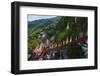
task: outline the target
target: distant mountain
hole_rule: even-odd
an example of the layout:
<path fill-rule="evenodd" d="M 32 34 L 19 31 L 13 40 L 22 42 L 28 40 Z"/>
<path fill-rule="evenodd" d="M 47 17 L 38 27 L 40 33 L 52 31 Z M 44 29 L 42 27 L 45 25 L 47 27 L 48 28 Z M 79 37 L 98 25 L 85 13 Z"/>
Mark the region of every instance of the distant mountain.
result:
<path fill-rule="evenodd" d="M 29 29 L 32 28 L 30 29 L 35 28 L 33 29 L 38 28 L 42 28 L 46 27 L 51 24 L 55 22 L 57 18 L 56 17 L 54 18 L 46 19 L 42 19 L 33 21 L 29 21 L 28 23 L 28 27 Z"/>

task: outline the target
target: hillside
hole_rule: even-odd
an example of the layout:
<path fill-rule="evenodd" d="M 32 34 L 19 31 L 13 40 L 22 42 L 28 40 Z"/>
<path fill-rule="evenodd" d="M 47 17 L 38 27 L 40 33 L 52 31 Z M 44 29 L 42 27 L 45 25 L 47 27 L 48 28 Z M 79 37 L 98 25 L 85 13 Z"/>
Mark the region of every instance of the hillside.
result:
<path fill-rule="evenodd" d="M 41 19 L 33 21 L 28 21 L 28 31 L 32 31 L 32 30 L 45 28 L 54 23 L 59 19 L 56 17 L 53 18 L 45 19 Z"/>

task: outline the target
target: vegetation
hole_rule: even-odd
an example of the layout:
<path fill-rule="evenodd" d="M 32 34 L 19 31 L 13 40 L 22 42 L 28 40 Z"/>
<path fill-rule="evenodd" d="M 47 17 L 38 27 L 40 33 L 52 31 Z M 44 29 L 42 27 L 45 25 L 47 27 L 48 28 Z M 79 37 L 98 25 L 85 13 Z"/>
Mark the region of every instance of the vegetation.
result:
<path fill-rule="evenodd" d="M 66 51 L 67 58 L 84 58 L 82 46 L 78 45 L 78 43 L 82 43 L 87 41 L 87 17 L 77 17 L 61 16 L 57 16 L 57 17 L 49 19 L 45 19 L 37 20 L 29 22 L 28 23 L 28 60 L 32 60 L 32 49 L 33 51 L 36 47 L 37 46 L 41 43 L 46 43 L 46 40 L 50 41 L 49 42 L 49 49 L 57 48 L 61 47 L 62 50 L 62 47 L 65 47 L 64 51 Z M 54 59 L 59 59 L 60 57 L 61 52 L 59 51 L 55 53 Z M 43 36 L 44 33 L 45 35 L 45 37 L 41 37 Z M 62 59 L 64 58 L 62 57 L 61 57 Z M 57 51 L 56 49 L 55 51 Z"/>
<path fill-rule="evenodd" d="M 72 44 L 68 45 L 68 48 L 66 54 L 67 55 L 69 59 L 73 59 L 80 58 L 84 57 L 84 54 L 81 46 L 75 43 L 70 43 Z"/>

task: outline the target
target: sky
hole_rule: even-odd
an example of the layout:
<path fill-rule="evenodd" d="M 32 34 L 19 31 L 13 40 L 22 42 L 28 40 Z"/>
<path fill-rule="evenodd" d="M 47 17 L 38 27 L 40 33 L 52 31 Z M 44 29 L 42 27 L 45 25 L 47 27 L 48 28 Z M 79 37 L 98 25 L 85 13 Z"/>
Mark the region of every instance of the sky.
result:
<path fill-rule="evenodd" d="M 41 15 L 28 15 L 28 21 L 32 21 L 42 19 L 46 19 L 55 17 L 57 16 L 53 16 Z"/>

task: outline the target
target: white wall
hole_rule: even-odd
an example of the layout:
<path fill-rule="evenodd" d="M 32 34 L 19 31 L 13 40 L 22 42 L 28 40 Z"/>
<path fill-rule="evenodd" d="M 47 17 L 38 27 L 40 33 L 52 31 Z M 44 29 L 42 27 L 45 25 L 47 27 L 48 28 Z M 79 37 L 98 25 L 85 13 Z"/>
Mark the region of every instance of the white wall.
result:
<path fill-rule="evenodd" d="M 11 29 L 11 5 L 9 4 L 15 0 L 0 0 L 0 76 L 14 76 L 14 75 L 10 73 L 10 65 L 11 47 L 10 49 L 11 45 L 10 47 L 11 43 L 10 43 L 11 41 L 10 37 L 11 35 L 10 31 Z M 51 3 L 66 4 L 82 5 L 98 6 L 98 8 L 99 14 L 100 12 L 100 0 L 20 0 L 23 1 L 38 2 Z M 88 70 L 82 71 L 84 70 L 80 71 L 73 71 L 61 72 L 49 73 L 45 73 L 35 74 L 33 75 L 36 76 L 56 76 L 54 75 L 59 76 L 75 76 L 73 75 L 78 76 L 99 76 L 100 72 L 100 67 L 98 70 Z M 98 23 L 99 21 L 98 25 L 100 24 L 99 19 L 100 21 L 100 14 L 98 16 Z M 33 74 L 26 74 L 26 76 L 30 76 L 28 75 L 32 76 Z M 98 38 L 99 39 L 98 42 L 100 42 L 100 34 L 99 35 Z M 98 51 L 99 55 L 98 58 L 100 58 L 100 51 Z M 98 59 L 99 61 L 99 68 L 100 66 L 100 59 Z M 100 31 L 99 29 L 99 32 L 97 32 L 100 33 Z M 97 27 L 100 28 L 100 26 Z M 99 47 L 98 50 L 100 50 Z"/>

